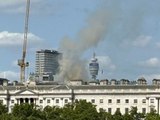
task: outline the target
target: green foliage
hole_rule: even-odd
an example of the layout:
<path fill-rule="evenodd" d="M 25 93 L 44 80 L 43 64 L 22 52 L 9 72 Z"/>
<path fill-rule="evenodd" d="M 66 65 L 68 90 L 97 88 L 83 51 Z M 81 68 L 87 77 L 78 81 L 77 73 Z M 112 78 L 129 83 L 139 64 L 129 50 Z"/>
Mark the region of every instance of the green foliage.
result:
<path fill-rule="evenodd" d="M 38 120 L 39 118 L 39 120 L 43 119 L 43 115 L 42 117 L 43 113 L 42 115 L 43 112 L 34 105 L 33 104 L 29 104 L 25 103 L 27 104 L 19 104 L 21 105 L 15 104 L 15 105 L 12 110 L 12 118 L 16 120 L 16 119 L 21 120 L 34 120 L 36 118 Z"/>
<path fill-rule="evenodd" d="M 62 108 L 61 108 L 57 106 L 47 106 L 43 109 L 39 109 L 39 107 L 32 104 L 19 104 L 21 105 L 15 104 L 15 106 L 13 108 L 11 113 L 7 113 L 7 107 L 4 105 L 0 103 L 0 120 L 143 120 L 160 120 L 160 115 L 155 112 L 157 111 L 151 111 L 151 112 L 146 114 L 146 115 L 137 112 L 137 107 L 131 107 L 131 110 L 127 113 L 123 115 L 121 114 L 120 109 L 117 109 L 115 113 L 113 115 L 109 113 L 107 113 L 104 109 L 100 108 L 99 111 L 97 111 L 96 106 L 89 102 L 86 102 L 85 100 L 81 100 L 79 101 L 75 101 L 75 103 L 71 104 L 67 104 Z"/>
<path fill-rule="evenodd" d="M 123 115 L 123 120 L 134 120 L 134 118 L 128 113 L 127 113 Z"/>
<path fill-rule="evenodd" d="M 0 103 L 0 115 L 5 114 L 3 113 L 7 113 L 8 110 L 7 109 L 6 105 L 3 105 L 1 101 Z"/>
<path fill-rule="evenodd" d="M 100 120 L 106 120 L 107 116 L 107 112 L 102 108 L 100 108 L 99 111 L 99 115 L 98 115 Z"/>
<path fill-rule="evenodd" d="M 62 120 L 60 118 L 62 111 L 62 109 L 56 106 L 50 107 L 52 106 L 46 106 L 43 110 L 43 112 L 42 112 L 45 120 L 53 120 L 54 117 L 54 120 Z"/>
<path fill-rule="evenodd" d="M 147 113 L 146 118 L 146 120 L 160 120 L 160 115 L 155 112 L 157 111 L 152 111 L 149 113 Z"/>
<path fill-rule="evenodd" d="M 117 109 L 113 117 L 113 120 L 123 120 L 123 117 L 119 109 Z"/>
<path fill-rule="evenodd" d="M 86 102 L 86 100 L 81 100 L 76 102 L 75 103 L 74 105 L 73 103 L 74 109 L 74 111 L 76 115 L 76 120 L 98 120 L 98 113 L 96 109 L 96 106 L 89 102 Z"/>

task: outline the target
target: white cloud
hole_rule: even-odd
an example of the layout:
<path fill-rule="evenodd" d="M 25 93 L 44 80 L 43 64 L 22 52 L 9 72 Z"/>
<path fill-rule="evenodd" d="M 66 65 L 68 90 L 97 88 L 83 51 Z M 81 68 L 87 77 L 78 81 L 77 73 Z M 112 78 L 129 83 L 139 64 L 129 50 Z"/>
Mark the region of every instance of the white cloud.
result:
<path fill-rule="evenodd" d="M 133 40 L 133 46 L 144 47 L 148 45 L 152 38 L 151 36 L 147 36 L 141 35 L 143 36 L 139 36 L 134 42 Z"/>
<path fill-rule="evenodd" d="M 18 62 L 19 61 L 15 60 L 10 64 L 14 67 L 17 67 L 18 65 L 17 66 Z"/>
<path fill-rule="evenodd" d="M 0 13 L 24 13 L 25 11 L 25 2 L 27 1 L 21 0 L 7 0 L 3 1 L 5 0 L 0 0 L 0 9 L 1 9 Z"/>
<path fill-rule="evenodd" d="M 142 36 L 138 36 L 135 40 L 131 41 L 132 40 L 125 40 L 122 42 L 122 46 L 131 46 L 140 47 L 144 47 L 148 45 L 152 39 L 152 37 L 151 36 L 147 36 L 141 35 Z"/>
<path fill-rule="evenodd" d="M 109 58 L 111 57 L 105 56 L 99 56 L 95 57 L 99 59 L 98 60 L 100 67 L 101 70 L 107 70 L 105 69 L 111 70 L 115 70 L 116 68 L 117 67 L 113 64 L 111 59 Z"/>
<path fill-rule="evenodd" d="M 10 33 L 7 31 L 2 31 L 4 32 L 0 32 L 0 47 L 5 47 L 9 46 L 7 47 L 13 46 L 22 45 L 24 37 L 23 39 L 23 33 Z M 40 44 L 44 41 L 42 39 L 35 35 L 31 33 L 29 33 L 28 36 L 28 43 L 31 44 L 35 44 L 33 45 L 38 44 Z"/>
<path fill-rule="evenodd" d="M 11 71 L 1 71 L 0 74 L 1 79 L 2 78 L 6 78 L 10 80 L 17 80 L 19 77 L 19 73 Z"/>
<path fill-rule="evenodd" d="M 160 67 L 160 60 L 158 58 L 154 57 L 155 58 L 151 58 L 147 60 L 139 62 L 139 65 L 146 67 L 152 67 L 150 68 Z"/>

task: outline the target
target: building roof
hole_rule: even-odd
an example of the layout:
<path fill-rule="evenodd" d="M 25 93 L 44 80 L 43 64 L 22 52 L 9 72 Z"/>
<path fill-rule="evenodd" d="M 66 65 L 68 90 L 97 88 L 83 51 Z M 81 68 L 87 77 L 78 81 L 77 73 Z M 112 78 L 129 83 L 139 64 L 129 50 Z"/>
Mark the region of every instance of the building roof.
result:
<path fill-rule="evenodd" d="M 83 85 L 79 86 L 70 86 L 70 88 L 75 89 L 154 89 L 159 88 L 159 86 L 151 85 Z"/>

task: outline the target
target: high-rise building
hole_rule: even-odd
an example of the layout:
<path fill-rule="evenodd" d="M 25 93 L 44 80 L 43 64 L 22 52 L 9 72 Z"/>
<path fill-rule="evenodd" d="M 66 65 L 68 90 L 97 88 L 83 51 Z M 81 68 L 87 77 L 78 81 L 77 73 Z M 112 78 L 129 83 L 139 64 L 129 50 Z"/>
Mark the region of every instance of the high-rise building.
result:
<path fill-rule="evenodd" d="M 51 50 L 39 50 L 41 51 L 36 51 L 36 62 L 35 71 L 36 77 L 37 77 L 39 81 L 52 81 L 54 80 L 53 75 L 57 75 L 55 74 L 58 73 L 59 69 L 59 62 L 58 62 L 61 57 L 61 53 L 57 52 L 59 51 Z"/>
<path fill-rule="evenodd" d="M 92 58 L 90 63 L 89 64 L 89 70 L 93 80 L 96 80 L 97 74 L 98 76 L 99 66 L 98 60 L 99 59 L 95 58 L 95 53 L 93 53 L 93 58 Z"/>

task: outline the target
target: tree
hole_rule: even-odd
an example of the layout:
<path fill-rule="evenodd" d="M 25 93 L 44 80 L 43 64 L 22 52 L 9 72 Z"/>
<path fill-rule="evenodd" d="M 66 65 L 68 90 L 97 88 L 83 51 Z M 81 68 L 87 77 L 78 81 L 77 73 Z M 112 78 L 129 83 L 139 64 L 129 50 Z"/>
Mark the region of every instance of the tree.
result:
<path fill-rule="evenodd" d="M 115 119 L 113 120 L 123 120 L 123 117 L 120 111 L 120 109 L 117 109 L 115 113 L 113 118 Z"/>
<path fill-rule="evenodd" d="M 19 104 L 21 105 L 15 104 L 15 105 L 12 110 L 12 117 L 16 119 L 17 117 L 18 119 L 19 120 L 26 120 L 30 119 L 31 120 L 31 119 L 35 120 L 32 118 L 43 119 L 42 113 L 40 109 L 36 108 L 36 106 L 32 104 L 24 103 L 26 104 Z"/>
<path fill-rule="evenodd" d="M 155 110 L 153 110 L 149 113 L 147 113 L 146 118 L 145 120 L 160 120 L 160 115 L 158 113 L 157 114 Z"/>
<path fill-rule="evenodd" d="M 143 113 L 139 113 L 136 111 L 138 111 L 137 107 L 131 107 L 130 114 L 132 119 L 135 120 L 140 120 L 140 119 L 145 117 Z"/>
<path fill-rule="evenodd" d="M 134 119 L 129 113 L 125 113 L 123 116 L 123 120 L 133 120 Z"/>
<path fill-rule="evenodd" d="M 62 111 L 61 118 L 65 120 L 75 120 L 77 115 L 76 114 L 74 108 L 75 107 L 71 104 L 67 104 L 63 107 Z"/>
<path fill-rule="evenodd" d="M 99 112 L 98 114 L 100 115 L 98 115 L 100 120 L 106 120 L 107 116 L 107 112 L 102 108 L 101 109 L 100 107 Z"/>
<path fill-rule="evenodd" d="M 98 112 L 97 111 L 96 106 L 89 102 L 86 102 L 86 100 L 79 100 L 81 101 L 76 101 L 73 105 L 74 112 L 76 117 L 75 116 L 76 120 L 99 120 L 98 116 Z"/>
<path fill-rule="evenodd" d="M 106 116 L 107 120 L 114 120 L 113 116 L 114 118 L 114 116 L 110 114 L 112 113 L 106 113 Z"/>
<path fill-rule="evenodd" d="M 8 110 L 5 104 L 4 106 L 1 101 L 0 103 L 0 119 L 3 120 L 12 120 L 8 118 L 10 118 L 10 116 L 8 114 Z"/>
<path fill-rule="evenodd" d="M 48 106 L 46 106 L 43 110 L 43 115 L 45 120 L 53 120 L 54 117 L 54 120 L 62 120 L 60 116 L 61 116 L 62 112 L 62 108 L 60 108 L 57 106 L 52 106 L 54 107 Z"/>
<path fill-rule="evenodd" d="M 6 105 L 2 105 L 4 104 L 1 102 L 0 103 L 0 115 L 1 115 L 8 112 Z"/>

